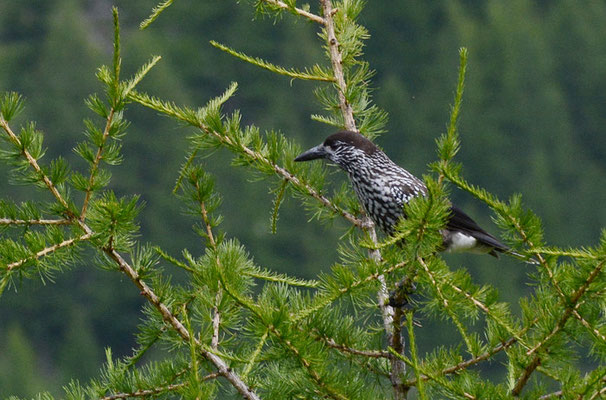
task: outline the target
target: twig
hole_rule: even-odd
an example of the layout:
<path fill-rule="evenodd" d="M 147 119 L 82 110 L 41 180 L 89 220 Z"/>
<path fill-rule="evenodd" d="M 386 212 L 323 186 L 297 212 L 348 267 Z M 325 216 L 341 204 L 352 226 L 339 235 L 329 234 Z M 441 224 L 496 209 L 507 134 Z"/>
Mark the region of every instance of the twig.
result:
<path fill-rule="evenodd" d="M 185 386 L 187 383 L 181 383 L 164 386 L 166 387 L 161 387 L 150 389 L 139 390 L 134 392 L 128 393 L 119 393 L 101 398 L 101 400 L 111 400 L 126 399 L 132 397 L 145 397 L 162 393 L 176 390 Z"/>
<path fill-rule="evenodd" d="M 449 303 L 442 291 L 435 278 L 424 261 L 421 257 L 417 257 L 420 263 L 429 277 L 432 284 L 436 290 L 438 296 L 442 301 L 445 311 L 448 313 L 456 327 L 459 331 L 467 347 L 469 353 L 473 355 L 473 347 L 467 334 L 465 328 L 454 311 L 449 307 Z"/>
<path fill-rule="evenodd" d="M 187 385 L 189 383 L 180 383 L 178 384 L 174 384 L 168 385 L 164 387 L 160 387 L 152 389 L 146 389 L 137 391 L 130 393 L 120 393 L 108 396 L 101 398 L 101 400 L 111 400 L 126 399 L 130 397 L 145 397 L 176 390 L 181 388 Z M 205 381 L 219 377 L 221 375 L 218 373 L 212 373 L 202 377 L 202 381 Z"/>
<path fill-rule="evenodd" d="M 306 370 L 309 375 L 316 383 L 326 393 L 321 393 L 325 396 L 327 395 L 334 399 L 341 400 L 347 400 L 347 397 L 338 392 L 333 388 L 329 386 L 324 382 L 322 378 L 312 367 L 310 361 L 303 357 L 300 353 L 298 349 L 287 339 L 283 337 L 281 333 L 272 326 L 268 326 L 269 330 L 298 358 L 300 362 Z"/>
<path fill-rule="evenodd" d="M 211 347 L 213 350 L 217 350 L 219 342 L 219 333 L 221 316 L 220 312 L 218 308 L 221 301 L 222 291 L 220 287 L 216 294 L 215 299 L 215 305 L 213 308 L 213 312 L 214 314 L 212 320 L 213 330 L 213 334 L 211 340 Z"/>
<path fill-rule="evenodd" d="M 112 107 L 109 114 L 106 119 L 106 124 L 103 133 L 102 139 L 100 144 L 99 144 L 95 158 L 91 167 L 89 181 L 80 215 L 80 220 L 84 221 L 86 214 L 89 202 L 91 198 L 92 194 L 92 189 L 94 184 L 96 171 L 97 171 L 103 153 L 104 147 L 108 137 L 115 113 L 114 107 Z"/>
<path fill-rule="evenodd" d="M 88 233 L 76 238 L 69 239 L 62 242 L 46 248 L 28 257 L 12 263 L 7 265 L 5 269 L 8 271 L 11 271 L 22 266 L 26 263 L 33 260 L 40 258 L 52 253 L 61 248 L 70 246 L 80 241 L 88 240 L 93 235 L 90 233 Z"/>
<path fill-rule="evenodd" d="M 356 349 L 337 343 L 334 339 L 322 336 L 319 336 L 319 339 L 323 340 L 329 347 L 333 348 L 342 352 L 354 355 L 366 357 L 371 358 L 392 358 L 389 352 L 381 350 L 362 350 Z"/>
<path fill-rule="evenodd" d="M 606 336 L 601 333 L 598 329 L 592 326 L 591 325 L 587 320 L 582 317 L 576 309 L 574 311 L 573 309 L 573 314 L 581 323 L 584 326 L 594 335 L 598 338 L 605 342 L 606 342 Z"/>
<path fill-rule="evenodd" d="M 324 22 L 332 67 L 335 78 L 337 82 L 338 90 L 339 102 L 346 129 L 353 131 L 357 131 L 352 109 L 346 97 L 347 87 L 343 71 L 342 62 L 342 56 L 339 47 L 339 43 L 335 31 L 332 8 L 332 4 L 330 0 L 321 0 L 324 18 Z"/>
<path fill-rule="evenodd" d="M 279 0 L 262 0 L 265 2 L 283 9 L 293 11 L 297 14 L 302 16 L 312 21 L 322 24 L 326 21 L 321 17 L 317 15 L 296 7 L 292 7 L 283 2 Z"/>
<path fill-rule="evenodd" d="M 238 141 L 234 140 L 226 134 L 213 129 L 196 119 L 182 113 L 173 105 L 166 103 L 159 104 L 147 95 L 138 94 L 134 89 L 128 94 L 129 99 L 139 103 L 140 104 L 187 123 L 199 129 L 203 132 L 217 139 L 228 148 L 232 150 L 237 149 L 246 155 L 250 160 L 264 165 L 269 167 L 278 175 L 289 181 L 294 186 L 320 202 L 327 208 L 340 215 L 357 227 L 364 228 L 365 225 L 363 220 L 358 218 L 352 214 L 332 203 L 330 199 L 322 195 L 312 187 L 304 183 L 289 171 Z"/>
<path fill-rule="evenodd" d="M 254 400 L 261 400 L 258 396 L 225 362 L 222 358 L 205 349 L 197 338 L 192 338 L 188 331 L 183 325 L 170 311 L 166 306 L 144 281 L 142 281 L 137 272 L 122 258 L 120 254 L 113 249 L 105 247 L 104 252 L 119 265 L 120 268 L 140 290 L 142 295 L 160 312 L 164 321 L 171 325 L 176 332 L 187 342 L 193 341 L 200 350 L 203 356 L 216 366 L 220 375 L 225 377 L 245 399 Z"/>
<path fill-rule="evenodd" d="M 254 364 L 261 353 L 264 346 L 266 342 L 269 332 L 269 327 L 264 333 L 259 341 L 257 346 L 252 354 L 249 358 L 248 362 L 242 374 L 243 379 L 245 379 L 251 371 Z"/>
<path fill-rule="evenodd" d="M 602 396 L 606 395 L 606 378 L 604 378 L 603 380 L 602 378 L 603 387 L 600 389 L 596 390 L 589 399 L 590 400 L 596 399 L 598 396 Z"/>
<path fill-rule="evenodd" d="M 560 390 L 558 391 L 544 395 L 538 398 L 538 400 L 546 400 L 554 398 L 558 398 L 563 396 L 563 392 L 564 391 Z"/>
<path fill-rule="evenodd" d="M 336 294 L 330 296 L 326 296 L 316 304 L 306 309 L 302 310 L 292 317 L 292 322 L 296 322 L 308 316 L 314 312 L 318 311 L 332 303 L 340 297 L 361 286 L 374 280 L 381 282 L 382 278 L 384 282 L 384 275 L 389 274 L 404 267 L 410 263 L 408 261 L 404 261 L 391 266 L 383 270 L 382 272 L 369 275 L 363 279 L 353 282 L 346 287 L 340 288 Z M 388 295 L 385 296 L 386 305 L 388 300 Z M 392 310 L 394 309 L 390 306 L 385 306 L 387 307 Z M 390 321 L 393 321 L 393 317 L 391 317 Z"/>
<path fill-rule="evenodd" d="M 559 332 L 561 331 L 572 314 L 580 305 L 579 301 L 590 285 L 600 273 L 604 265 L 605 261 L 603 261 L 597 264 L 597 265 L 582 285 L 573 293 L 563 314 L 549 334 L 535 346 L 526 352 L 527 357 L 528 356 L 535 354 L 534 358 L 532 360 L 526 367 L 512 390 L 512 396 L 518 396 L 526 384 L 530 376 L 541 363 L 541 358 L 539 353 L 538 355 L 539 350 L 546 346 L 549 341 Z"/>
<path fill-rule="evenodd" d="M 68 219 L 40 219 L 28 220 L 14 219 L 0 218 L 0 225 L 68 225 L 73 223 Z"/>
<path fill-rule="evenodd" d="M 510 347 L 517 342 L 516 338 L 512 337 L 512 338 L 488 351 L 476 357 L 470 358 L 450 367 L 443 369 L 440 373 L 440 375 L 445 375 L 452 374 L 488 359 L 489 359 L 494 355 Z M 406 382 L 406 386 L 415 386 L 419 383 L 417 379 L 413 379 Z M 426 375 L 424 375 L 419 379 L 424 380 L 428 380 L 431 378 Z"/>
<path fill-rule="evenodd" d="M 24 148 L 20 151 L 31 166 L 42 180 L 51 193 L 57 200 L 65 210 L 68 217 L 73 218 L 74 214 L 69 209 L 69 205 L 61 195 L 56 187 L 47 175 L 43 172 L 36 159 Z M 0 125 L 7 133 L 12 141 L 20 147 L 22 147 L 22 143 L 16 134 L 12 130 L 5 119 L 0 114 Z"/>
<path fill-rule="evenodd" d="M 527 348 L 531 348 L 521 339 L 520 335 L 523 333 L 517 333 L 513 331 L 514 330 L 498 317 L 494 315 L 488 307 L 483 303 L 462 289 L 455 285 L 451 282 L 448 282 L 451 288 L 458 293 L 463 295 L 477 307 L 485 313 L 496 322 L 503 327 L 522 345 Z M 433 281 L 436 281 L 435 276 L 428 267 L 422 258 L 416 259 Z"/>

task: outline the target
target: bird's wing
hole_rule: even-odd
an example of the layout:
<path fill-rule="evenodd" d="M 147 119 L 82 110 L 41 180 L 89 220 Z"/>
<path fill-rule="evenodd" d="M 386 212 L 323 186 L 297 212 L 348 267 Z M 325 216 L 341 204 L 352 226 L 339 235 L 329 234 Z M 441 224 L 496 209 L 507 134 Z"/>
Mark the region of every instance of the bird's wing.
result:
<path fill-rule="evenodd" d="M 447 229 L 456 231 L 460 231 L 473 237 L 481 243 L 487 246 L 493 247 L 496 250 L 502 252 L 508 252 L 510 249 L 493 236 L 480 227 L 477 223 L 461 210 L 455 206 L 450 207 L 451 214 L 446 225 Z"/>

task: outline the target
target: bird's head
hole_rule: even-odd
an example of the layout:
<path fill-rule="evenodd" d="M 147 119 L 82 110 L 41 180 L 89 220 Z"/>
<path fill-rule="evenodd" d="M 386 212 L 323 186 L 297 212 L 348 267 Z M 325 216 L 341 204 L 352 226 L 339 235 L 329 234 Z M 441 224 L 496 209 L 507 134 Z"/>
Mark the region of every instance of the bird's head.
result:
<path fill-rule="evenodd" d="M 304 152 L 294 159 L 296 162 L 313 160 L 318 159 L 326 159 L 338 165 L 347 171 L 376 154 L 379 150 L 377 146 L 360 134 L 352 131 L 341 131 L 327 137 L 324 142 Z"/>

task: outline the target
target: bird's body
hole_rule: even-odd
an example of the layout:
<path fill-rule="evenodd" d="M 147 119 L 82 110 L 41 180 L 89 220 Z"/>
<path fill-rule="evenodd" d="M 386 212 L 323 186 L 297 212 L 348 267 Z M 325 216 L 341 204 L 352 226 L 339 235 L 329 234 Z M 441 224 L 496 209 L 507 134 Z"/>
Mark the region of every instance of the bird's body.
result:
<path fill-rule="evenodd" d="M 382 151 L 370 141 L 357 132 L 343 131 L 330 136 L 321 144 L 298 156 L 294 161 L 306 161 L 321 158 L 327 159 L 335 163 L 348 174 L 353 187 L 364 209 L 378 227 L 388 235 L 393 235 L 398 220 L 404 217 L 403 205 L 415 197 L 427 195 L 427 188 L 424 183 L 409 172 L 396 164 Z M 486 253 L 496 256 L 498 252 L 510 252 L 509 248 L 483 229 L 468 216 L 456 207 L 452 205 L 446 226 L 442 231 L 444 250 L 449 252 L 466 251 Z"/>

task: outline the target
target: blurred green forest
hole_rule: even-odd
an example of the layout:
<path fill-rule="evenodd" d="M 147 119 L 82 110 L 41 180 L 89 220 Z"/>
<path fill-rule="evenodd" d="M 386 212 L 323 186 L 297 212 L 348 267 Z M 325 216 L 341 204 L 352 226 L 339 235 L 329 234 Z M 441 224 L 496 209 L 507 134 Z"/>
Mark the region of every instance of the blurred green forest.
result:
<path fill-rule="evenodd" d="M 539 1 L 459 0 L 422 2 L 405 0 L 368 3 L 359 21 L 370 30 L 365 57 L 376 71 L 374 101 L 389 113 L 388 131 L 376 141 L 394 160 L 420 177 L 436 157 L 434 139 L 444 132 L 457 74 L 459 46 L 469 48 L 469 62 L 460 129 L 463 145 L 459 157 L 467 179 L 504 198 L 522 192 L 525 204 L 543 218 L 546 240 L 551 244 L 563 246 L 594 245 L 606 220 L 606 138 L 602 132 L 606 124 L 606 2 L 575 0 Z M 0 91 L 18 91 L 27 98 L 27 109 L 18 122 L 35 120 L 44 132 L 48 158 L 62 155 L 79 167 L 85 167 L 71 150 L 84 134 L 83 119 L 91 116 L 83 101 L 89 94 L 102 89 L 95 77 L 96 67 L 110 63 L 112 40 L 111 5 L 116 4 L 120 10 L 125 74 L 129 74 L 153 54 L 162 55 L 162 61 L 142 83 L 144 90 L 180 104 L 197 106 L 223 91 L 232 80 L 239 83 L 238 95 L 226 105 L 226 111 L 241 109 L 244 122 L 279 131 L 309 147 L 332 132 L 309 117 L 322 111 L 313 95 L 313 84 L 283 79 L 237 60 L 208 44 L 211 39 L 281 65 L 303 67 L 323 60 L 315 26 L 289 17 L 276 20 L 255 16 L 249 1 L 178 0 L 145 32 L 137 28 L 157 1 L 40 0 L 0 3 Z M 56 392 L 72 378 L 86 380 L 95 375 L 104 360 L 104 347 L 111 347 L 115 356 L 130 354 L 142 299 L 121 275 L 103 271 L 84 258 L 79 267 L 57 275 L 53 282 L 24 281 L 0 299 L 0 398 L 8 395 L 31 396 L 41 390 Z M 247 170 L 229 168 L 231 155 L 220 153 L 206 162 L 224 199 L 221 210 L 225 218 L 221 228 L 244 243 L 259 265 L 302 277 L 314 277 L 337 259 L 336 243 L 347 225 L 321 226 L 307 222 L 311 216 L 292 198 L 282 205 L 277 234 L 270 233 L 271 195 Z M 120 195 L 140 193 L 146 205 L 140 217 L 142 239 L 178 255 L 183 247 L 198 255 L 203 248 L 171 190 L 185 154 L 187 130 L 133 103 L 125 114 L 131 125 L 124 141 L 124 164 L 113 169 L 112 189 Z M 444 255 L 450 263 L 470 269 L 476 281 L 497 286 L 504 300 L 515 302 L 528 285 L 526 266 L 514 260 L 462 255 Z M 497 234 L 487 207 L 453 188 L 452 200 Z M 0 166 L 0 197 L 19 201 L 47 195 L 8 185 L 7 167 Z M 451 333 L 428 325 L 419 344 L 421 349 L 438 335 L 445 338 Z M 179 271 L 166 270 L 178 280 Z M 335 183 L 344 177 L 334 174 Z"/>

